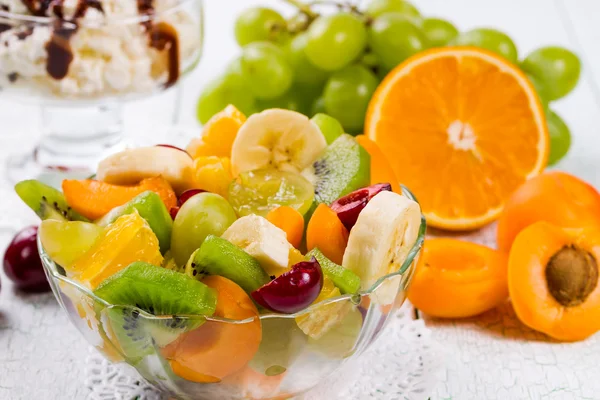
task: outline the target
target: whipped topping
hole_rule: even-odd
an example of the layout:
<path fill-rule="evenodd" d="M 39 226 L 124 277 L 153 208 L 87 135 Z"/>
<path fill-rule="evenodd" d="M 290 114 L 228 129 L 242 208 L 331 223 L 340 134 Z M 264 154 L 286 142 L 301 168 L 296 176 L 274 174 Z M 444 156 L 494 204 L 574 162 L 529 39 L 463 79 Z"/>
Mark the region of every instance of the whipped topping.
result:
<path fill-rule="evenodd" d="M 63 97 L 98 97 L 149 92 L 160 86 L 170 86 L 176 82 L 187 59 L 194 59 L 200 50 L 201 40 L 197 18 L 180 8 L 161 15 L 161 13 L 180 4 L 180 0 L 64 0 L 60 1 L 34 0 L 0 0 L 0 10 L 31 15 L 52 17 L 48 23 L 34 24 L 0 18 L 0 88 L 29 88 Z M 140 22 L 130 20 L 140 15 L 161 16 Z"/>

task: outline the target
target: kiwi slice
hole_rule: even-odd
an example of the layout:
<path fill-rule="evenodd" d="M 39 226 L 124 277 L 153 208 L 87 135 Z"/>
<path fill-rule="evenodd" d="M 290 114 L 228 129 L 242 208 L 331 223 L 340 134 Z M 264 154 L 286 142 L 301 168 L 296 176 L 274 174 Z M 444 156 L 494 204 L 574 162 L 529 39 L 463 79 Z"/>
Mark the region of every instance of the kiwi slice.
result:
<path fill-rule="evenodd" d="M 343 134 L 336 139 L 326 149 L 322 156 L 303 172 L 304 176 L 315 185 L 315 203 L 321 203 L 330 204 L 339 198 L 370 184 L 370 157 L 366 150 L 359 145 L 355 138 L 347 134 Z"/>
<path fill-rule="evenodd" d="M 186 274 L 200 280 L 205 275 L 218 275 L 229 279 L 237 284 L 246 292 L 250 293 L 267 283 L 270 279 L 257 260 L 238 247 L 226 240 L 213 235 L 208 235 L 199 249 L 194 252 L 190 258 L 186 266 Z"/>
<path fill-rule="evenodd" d="M 15 190 L 19 197 L 43 220 L 50 219 L 80 221 L 89 222 L 89 220 L 75 211 L 68 205 L 64 196 L 60 191 L 37 180 L 25 180 L 15 184 Z"/>
<path fill-rule="evenodd" d="M 143 262 L 134 262 L 123 270 L 109 278 L 94 291 L 95 295 L 113 305 L 103 309 L 105 329 L 122 350 L 124 355 L 130 362 L 135 363 L 155 351 L 155 346 L 163 347 L 174 341 L 182 333 L 196 328 L 203 323 L 204 319 L 189 319 L 178 317 L 176 315 L 200 315 L 209 316 L 214 313 L 216 306 L 216 292 L 202 283 L 183 274 Z M 139 309 L 158 316 L 172 316 L 171 318 L 160 320 L 149 319 L 141 316 Z"/>
<path fill-rule="evenodd" d="M 353 272 L 331 261 L 317 248 L 315 248 L 306 254 L 306 258 L 310 260 L 313 256 L 318 261 L 323 272 L 343 294 L 352 294 L 357 293 L 361 285 L 360 277 Z"/>
<path fill-rule="evenodd" d="M 171 242 L 171 234 L 173 225 L 173 221 L 166 207 L 158 194 L 152 191 L 147 191 L 138 195 L 125 204 L 115 208 L 95 223 L 101 226 L 107 226 L 123 215 L 130 214 L 136 209 L 140 216 L 147 221 L 150 227 L 155 234 L 159 242 L 160 251 L 163 255 L 169 250 Z"/>

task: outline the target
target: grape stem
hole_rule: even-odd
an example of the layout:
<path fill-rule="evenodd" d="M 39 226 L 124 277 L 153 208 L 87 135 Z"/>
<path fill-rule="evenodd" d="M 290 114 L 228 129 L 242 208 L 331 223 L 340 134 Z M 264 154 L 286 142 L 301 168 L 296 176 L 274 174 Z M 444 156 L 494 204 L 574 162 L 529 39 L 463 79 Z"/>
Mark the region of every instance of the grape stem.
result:
<path fill-rule="evenodd" d="M 284 0 L 284 1 L 293 6 L 297 8 L 303 13 L 307 15 L 310 19 L 314 19 L 318 17 L 318 14 L 314 12 L 311 8 L 309 4 L 307 4 L 300 0 Z"/>

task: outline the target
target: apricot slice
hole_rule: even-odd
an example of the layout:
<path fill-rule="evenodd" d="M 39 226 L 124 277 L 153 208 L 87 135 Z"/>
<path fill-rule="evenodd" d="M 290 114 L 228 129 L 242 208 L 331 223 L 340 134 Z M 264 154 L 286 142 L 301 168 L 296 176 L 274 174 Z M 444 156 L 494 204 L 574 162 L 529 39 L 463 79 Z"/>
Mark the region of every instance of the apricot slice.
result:
<path fill-rule="evenodd" d="M 371 161 L 370 171 L 371 169 L 371 185 L 383 183 L 390 183 L 394 192 L 399 194 L 403 193 L 401 187 L 394 171 L 387 159 L 377 144 L 364 135 L 360 135 L 356 137 L 357 142 L 369 153 Z"/>
<path fill-rule="evenodd" d="M 509 258 L 508 279 L 510 295 L 516 314 L 523 323 L 533 329 L 544 333 L 558 340 L 569 341 L 582 340 L 600 330 L 600 285 L 598 285 L 598 259 L 600 259 L 600 230 L 595 227 L 576 229 L 561 228 L 545 222 L 538 222 L 523 230 L 514 241 Z"/>
<path fill-rule="evenodd" d="M 218 382 L 230 375 L 240 370 L 253 358 L 259 347 L 262 336 L 262 330 L 257 308 L 242 288 L 233 282 L 221 276 L 207 276 L 201 281 L 206 285 L 217 290 L 217 303 L 215 316 L 236 320 L 242 320 L 255 317 L 252 321 L 241 324 L 237 324 L 215 321 L 207 321 L 197 329 L 182 335 L 174 342 L 162 349 L 162 354 L 170 363 L 174 373 L 183 378 L 191 381 L 205 383 Z"/>
<path fill-rule="evenodd" d="M 474 316 L 496 307 L 505 301 L 508 297 L 507 274 L 507 256 L 502 253 L 478 244 L 447 238 L 427 239 L 411 284 L 408 291 L 408 298 L 414 306 L 429 315 L 444 318 L 461 318 Z"/>
<path fill-rule="evenodd" d="M 329 259 L 335 263 L 341 266 L 345 249 L 347 245 L 349 232 L 338 217 L 336 212 L 324 204 L 320 204 L 316 209 L 311 218 L 308 224 L 306 233 L 307 251 L 317 248 Z"/>
<path fill-rule="evenodd" d="M 300 244 L 301 244 L 304 232 L 304 217 L 295 209 L 288 206 L 281 206 L 270 211 L 267 215 L 267 220 L 285 232 L 289 243 L 295 248 L 299 248 Z"/>
<path fill-rule="evenodd" d="M 165 204 L 167 210 L 177 206 L 177 199 L 176 195 L 168 181 L 159 176 L 141 180 L 137 185 L 125 186 L 112 184 L 101 181 L 89 179 L 81 180 L 63 180 L 62 187 L 65 197 L 69 206 L 81 214 L 90 219 L 97 219 L 103 216 L 113 209 L 126 203 L 138 195 L 146 191 L 152 191 L 157 193 Z"/>
<path fill-rule="evenodd" d="M 588 225 L 600 226 L 600 194 L 591 186 L 585 182 L 569 174 L 558 171 L 553 171 L 545 173 L 526 182 L 515 191 L 507 202 L 498 222 L 497 238 L 499 250 L 503 251 L 508 253 L 515 238 L 520 231 L 532 224 L 539 221 L 545 221 L 561 227 L 580 227 Z"/>

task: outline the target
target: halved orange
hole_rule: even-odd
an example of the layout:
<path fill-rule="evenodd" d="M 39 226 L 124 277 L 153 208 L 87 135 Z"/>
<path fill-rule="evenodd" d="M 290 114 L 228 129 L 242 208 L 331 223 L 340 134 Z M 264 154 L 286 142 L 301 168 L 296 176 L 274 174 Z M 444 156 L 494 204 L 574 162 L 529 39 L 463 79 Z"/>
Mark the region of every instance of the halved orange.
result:
<path fill-rule="evenodd" d="M 526 180 L 541 173 L 546 168 L 549 151 L 549 138 L 543 108 L 533 86 L 517 66 L 488 51 L 470 47 L 449 47 L 425 51 L 409 59 L 392 71 L 381 84 L 372 99 L 366 117 L 365 134 L 377 143 L 392 165 L 398 179 L 415 193 L 431 226 L 452 230 L 463 230 L 479 228 L 496 219 L 511 193 Z"/>

